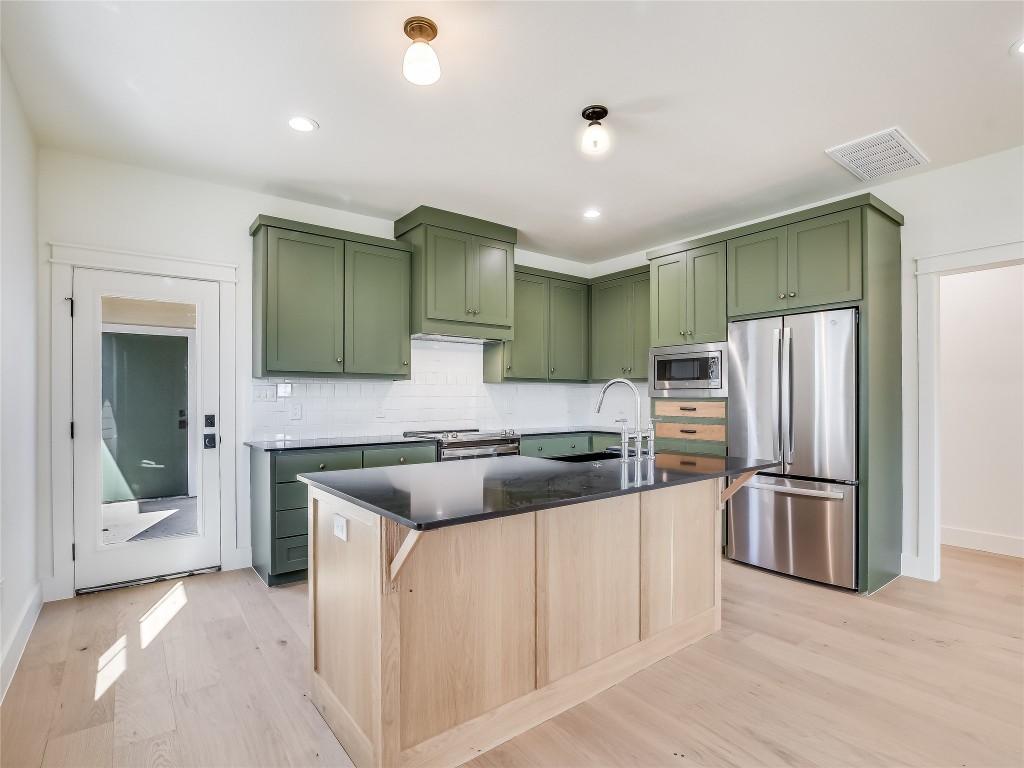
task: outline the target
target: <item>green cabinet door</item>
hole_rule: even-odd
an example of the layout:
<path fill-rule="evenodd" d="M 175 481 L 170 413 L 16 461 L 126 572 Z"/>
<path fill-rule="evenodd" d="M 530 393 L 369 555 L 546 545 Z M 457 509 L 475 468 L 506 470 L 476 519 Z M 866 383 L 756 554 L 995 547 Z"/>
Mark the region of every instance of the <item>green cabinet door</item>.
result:
<path fill-rule="evenodd" d="M 605 380 L 625 375 L 630 357 L 629 298 L 629 278 L 621 278 L 594 284 L 591 288 L 591 366 L 590 375 L 592 379 Z"/>
<path fill-rule="evenodd" d="M 650 343 L 652 347 L 671 346 L 687 343 L 686 328 L 686 263 L 685 254 L 680 253 L 655 259 L 651 262 L 650 277 Z"/>
<path fill-rule="evenodd" d="M 517 273 L 514 278 L 515 292 L 514 323 L 515 339 L 504 343 L 504 378 L 515 379 L 546 379 L 548 375 L 548 333 L 549 279 L 525 273 Z"/>
<path fill-rule="evenodd" d="M 472 311 L 472 322 L 493 325 L 509 326 L 513 323 L 514 289 L 514 250 L 512 244 L 479 237 L 473 237 L 473 257 L 470 264 L 470 302 L 469 307 Z"/>
<path fill-rule="evenodd" d="M 426 306 L 425 310 L 427 318 L 471 323 L 475 318 L 471 313 L 472 303 L 477 297 L 475 285 L 477 272 L 476 263 L 476 248 L 473 236 L 440 227 L 428 226 L 425 258 Z"/>
<path fill-rule="evenodd" d="M 345 245 L 345 291 L 344 370 L 349 373 L 409 375 L 410 367 L 410 328 L 409 317 L 410 295 L 410 259 L 408 253 L 381 247 L 350 242 Z"/>
<path fill-rule="evenodd" d="M 703 247 L 686 252 L 686 343 L 702 343 L 725 342 L 727 335 L 726 290 L 726 272 L 727 260 L 725 242 Z"/>
<path fill-rule="evenodd" d="M 642 275 L 629 278 L 629 288 L 632 352 L 630 365 L 632 370 L 627 367 L 627 377 L 634 379 L 646 379 L 651 338 L 650 324 L 651 312 L 650 308 L 651 304 L 651 281 L 649 275 Z"/>
<path fill-rule="evenodd" d="M 787 306 L 787 227 L 779 227 L 727 241 L 728 290 L 727 309 L 729 317 L 784 310 Z"/>
<path fill-rule="evenodd" d="M 788 307 L 798 308 L 845 301 L 856 301 L 862 298 L 862 265 L 861 210 L 853 209 L 811 219 L 788 227 Z"/>
<path fill-rule="evenodd" d="M 555 279 L 551 279 L 549 297 L 550 304 L 549 321 L 549 380 L 569 380 L 584 381 L 588 378 L 589 324 L 588 287 L 583 284 Z M 518 326 L 515 332 L 518 338 L 519 331 Z"/>
<path fill-rule="evenodd" d="M 342 372 L 344 300 L 344 241 L 327 237 L 271 228 L 268 237 L 265 328 L 266 348 L 266 367 L 268 372 L 311 372 L 338 373 Z"/>

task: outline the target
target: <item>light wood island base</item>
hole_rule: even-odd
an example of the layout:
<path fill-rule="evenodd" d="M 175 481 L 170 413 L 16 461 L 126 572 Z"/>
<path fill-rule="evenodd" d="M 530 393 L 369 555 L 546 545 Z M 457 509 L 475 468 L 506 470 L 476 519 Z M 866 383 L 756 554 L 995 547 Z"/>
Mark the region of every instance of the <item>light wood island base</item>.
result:
<path fill-rule="evenodd" d="M 551 718 L 721 628 L 720 573 L 722 480 L 711 480 L 418 533 L 315 488 L 310 487 L 310 620 L 313 636 L 312 701 L 357 766 L 456 766 Z M 346 540 L 335 535 L 337 516 L 345 520 Z"/>

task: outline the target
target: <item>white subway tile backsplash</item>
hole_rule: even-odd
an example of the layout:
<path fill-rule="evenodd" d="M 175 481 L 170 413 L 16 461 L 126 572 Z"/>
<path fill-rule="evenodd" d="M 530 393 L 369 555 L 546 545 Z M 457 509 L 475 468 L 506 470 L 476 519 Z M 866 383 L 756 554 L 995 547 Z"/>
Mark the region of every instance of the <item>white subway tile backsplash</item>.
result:
<path fill-rule="evenodd" d="M 475 428 L 494 429 L 553 428 L 590 425 L 616 428 L 615 419 L 626 417 L 632 425 L 635 408 L 632 393 L 622 386 L 609 391 L 601 415 L 594 412 L 601 385 L 529 383 L 484 384 L 482 380 L 482 347 L 476 345 L 416 340 L 412 341 L 411 381 L 390 382 L 302 379 L 254 380 L 251 389 L 251 432 L 254 440 L 390 435 L 409 429 Z M 291 395 L 266 400 L 268 386 L 291 382 Z M 303 418 L 290 420 L 290 403 L 301 403 Z M 649 401 L 642 386 L 644 419 L 649 413 Z M 384 405 L 384 418 L 377 418 L 378 407 Z"/>

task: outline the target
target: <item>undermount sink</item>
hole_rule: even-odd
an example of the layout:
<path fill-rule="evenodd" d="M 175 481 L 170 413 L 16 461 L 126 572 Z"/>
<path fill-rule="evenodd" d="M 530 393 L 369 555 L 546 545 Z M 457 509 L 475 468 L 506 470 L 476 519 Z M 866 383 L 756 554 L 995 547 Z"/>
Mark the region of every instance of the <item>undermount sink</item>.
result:
<path fill-rule="evenodd" d="M 574 463 L 592 462 L 606 460 L 617 460 L 621 459 L 621 450 L 617 448 L 613 450 L 606 450 L 604 451 L 554 457 L 546 457 L 550 460 L 555 461 Z"/>

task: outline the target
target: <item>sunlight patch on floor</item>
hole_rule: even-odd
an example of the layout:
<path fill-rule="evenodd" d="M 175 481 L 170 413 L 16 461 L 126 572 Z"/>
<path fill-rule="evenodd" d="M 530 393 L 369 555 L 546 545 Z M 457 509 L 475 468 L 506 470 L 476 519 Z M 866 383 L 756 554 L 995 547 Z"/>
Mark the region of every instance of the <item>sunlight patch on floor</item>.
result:
<path fill-rule="evenodd" d="M 112 646 L 99 657 L 94 699 L 96 702 L 107 691 L 126 669 L 127 651 L 127 642 L 126 635 L 121 635 Z"/>
<path fill-rule="evenodd" d="M 153 641 L 188 601 L 183 582 L 179 581 L 150 608 L 140 620 L 140 645 L 143 650 Z"/>

